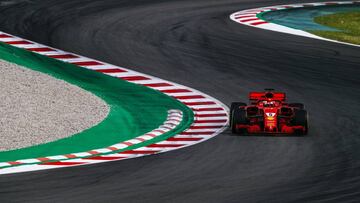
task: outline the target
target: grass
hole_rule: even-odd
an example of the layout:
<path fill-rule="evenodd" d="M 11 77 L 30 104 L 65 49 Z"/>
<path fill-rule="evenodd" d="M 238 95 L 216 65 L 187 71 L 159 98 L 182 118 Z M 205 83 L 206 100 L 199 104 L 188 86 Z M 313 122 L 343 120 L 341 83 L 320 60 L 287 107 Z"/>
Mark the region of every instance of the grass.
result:
<path fill-rule="evenodd" d="M 340 31 L 309 31 L 312 33 L 319 36 L 339 41 L 360 45 L 360 11 L 351 11 L 353 12 L 348 12 L 326 15 L 317 17 L 313 20 L 317 23 L 330 27 L 338 29 Z"/>

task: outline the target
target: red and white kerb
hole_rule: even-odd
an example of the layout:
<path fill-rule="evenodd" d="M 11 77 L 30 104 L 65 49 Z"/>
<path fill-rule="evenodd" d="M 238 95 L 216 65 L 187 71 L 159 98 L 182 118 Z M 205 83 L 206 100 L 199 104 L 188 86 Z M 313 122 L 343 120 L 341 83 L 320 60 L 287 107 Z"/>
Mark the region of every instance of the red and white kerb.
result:
<path fill-rule="evenodd" d="M 30 41 L 0 31 L 0 42 L 4 43 L 55 59 L 89 69 L 137 84 L 152 88 L 176 99 L 183 103 L 193 110 L 194 114 L 194 122 L 188 129 L 168 139 L 148 146 L 116 153 L 110 153 L 113 151 L 124 149 L 135 144 L 147 141 L 172 130 L 182 119 L 182 112 L 178 110 L 169 111 L 169 117 L 162 126 L 146 134 L 130 140 L 102 149 L 96 149 L 85 152 L 79 152 L 70 154 L 47 157 L 34 157 L 33 159 L 21 160 L 17 160 L 0 163 L 0 174 L 4 174 L 47 169 L 97 163 L 132 158 L 164 152 L 182 148 L 196 144 L 211 138 L 222 132 L 226 128 L 228 121 L 228 110 L 226 106 L 219 101 L 212 97 L 194 89 L 178 84 L 155 77 L 85 57 L 72 53 L 67 52 Z"/>

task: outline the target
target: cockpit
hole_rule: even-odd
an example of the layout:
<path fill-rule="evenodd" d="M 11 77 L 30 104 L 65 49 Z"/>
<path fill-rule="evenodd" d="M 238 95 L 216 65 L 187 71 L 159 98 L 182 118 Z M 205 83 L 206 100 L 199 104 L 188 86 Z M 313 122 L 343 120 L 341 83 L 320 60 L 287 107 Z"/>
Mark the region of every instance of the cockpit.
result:
<path fill-rule="evenodd" d="M 279 101 L 274 101 L 262 100 L 258 102 L 258 106 L 263 107 L 277 107 L 281 104 L 280 103 Z"/>

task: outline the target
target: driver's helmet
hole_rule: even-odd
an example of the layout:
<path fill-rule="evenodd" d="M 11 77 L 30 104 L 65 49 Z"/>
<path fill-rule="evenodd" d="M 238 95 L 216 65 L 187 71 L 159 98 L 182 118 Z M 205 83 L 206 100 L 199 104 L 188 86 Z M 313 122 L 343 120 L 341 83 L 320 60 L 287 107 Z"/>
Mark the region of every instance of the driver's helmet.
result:
<path fill-rule="evenodd" d="M 275 107 L 276 106 L 276 102 L 275 101 L 271 101 L 263 100 L 265 101 L 261 101 L 262 106 L 265 107 Z"/>

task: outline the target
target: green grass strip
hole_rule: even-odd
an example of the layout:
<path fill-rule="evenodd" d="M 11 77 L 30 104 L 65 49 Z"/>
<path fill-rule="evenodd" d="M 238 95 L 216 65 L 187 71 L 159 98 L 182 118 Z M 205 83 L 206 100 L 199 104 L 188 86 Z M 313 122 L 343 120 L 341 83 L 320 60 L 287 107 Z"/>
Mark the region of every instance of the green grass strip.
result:
<path fill-rule="evenodd" d="M 105 101 L 110 107 L 109 115 L 99 124 L 91 128 L 67 138 L 62 139 L 52 142 L 30 147 L 15 150 L 0 152 L 0 162 L 65 154 L 87 151 L 99 148 L 103 148 L 124 141 L 128 140 L 146 133 L 160 126 L 165 120 L 167 116 L 167 111 L 171 109 L 178 109 L 183 111 L 184 115 L 182 123 L 174 130 L 150 141 L 135 145 L 128 149 L 140 147 L 166 139 L 186 129 L 193 121 L 193 111 L 180 102 L 162 93 L 149 88 L 124 81 L 110 76 L 53 59 L 2 43 L 0 43 L 0 58 L 8 61 L 49 75 L 75 85 L 87 91 L 91 92 Z"/>
<path fill-rule="evenodd" d="M 360 45 L 360 11 L 354 11 L 350 12 L 346 12 L 327 15 L 315 17 L 314 21 L 319 24 L 338 29 L 339 31 L 318 31 L 316 30 L 308 31 L 314 34 L 322 37 L 331 39 L 344 42 Z"/>

